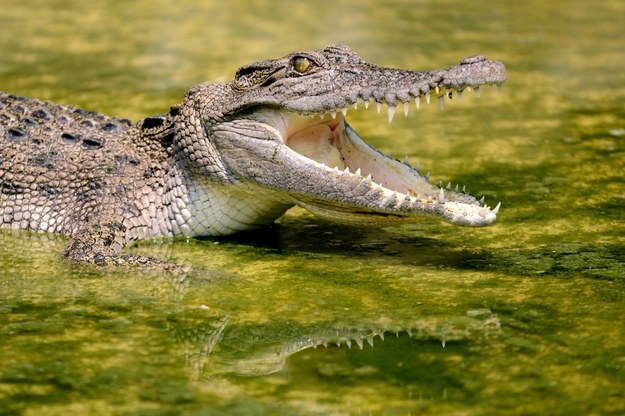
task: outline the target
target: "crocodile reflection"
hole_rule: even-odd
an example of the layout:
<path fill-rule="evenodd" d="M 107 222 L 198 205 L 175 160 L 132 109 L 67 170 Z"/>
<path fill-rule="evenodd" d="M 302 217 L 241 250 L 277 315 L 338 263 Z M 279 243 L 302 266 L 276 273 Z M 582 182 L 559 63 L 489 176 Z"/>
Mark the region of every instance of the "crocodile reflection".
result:
<path fill-rule="evenodd" d="M 206 310 L 208 316 L 205 320 L 197 322 L 203 310 L 196 311 L 194 319 L 188 322 L 177 321 L 172 329 L 182 346 L 186 364 L 194 379 L 207 380 L 219 375 L 262 376 L 282 371 L 288 367 L 288 362 L 299 353 L 309 350 L 333 350 L 337 348 L 353 354 L 369 354 L 383 344 L 388 344 L 390 339 L 408 340 L 414 349 L 432 343 L 443 349 L 451 343 L 460 343 L 476 337 L 486 337 L 499 330 L 499 320 L 489 309 L 467 311 L 466 316 L 452 318 L 445 321 L 416 320 L 402 325 L 385 323 L 380 324 L 345 326 L 329 323 L 305 325 L 289 322 L 237 326 L 231 325 L 227 316 L 215 316 L 212 311 Z"/>

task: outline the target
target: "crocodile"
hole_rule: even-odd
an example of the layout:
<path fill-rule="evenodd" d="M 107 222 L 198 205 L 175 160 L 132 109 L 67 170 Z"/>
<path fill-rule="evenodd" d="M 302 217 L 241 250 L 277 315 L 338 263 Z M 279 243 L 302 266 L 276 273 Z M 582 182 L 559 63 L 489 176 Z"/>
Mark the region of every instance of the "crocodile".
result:
<path fill-rule="evenodd" d="M 347 46 L 333 45 L 320 50 L 296 51 L 278 59 L 265 60 L 241 67 L 230 83 L 204 83 L 187 91 L 181 104 L 175 105 L 166 113 L 136 122 L 64 105 L 0 93 L 0 226 L 64 234 L 70 238 L 63 255 L 70 260 L 98 265 L 149 264 L 160 260 L 140 255 L 122 253 L 123 247 L 136 240 L 166 237 L 218 236 L 268 226 L 296 204 L 318 216 L 341 224 L 386 226 L 413 221 L 427 216 L 466 226 L 483 226 L 495 222 L 500 204 L 493 208 L 464 191 L 429 183 L 429 174 L 421 175 L 417 166 L 383 155 L 368 145 L 346 121 L 347 108 L 387 104 L 389 122 L 399 106 L 406 114 L 412 102 L 437 98 L 442 102 L 453 93 L 460 99 L 464 90 L 479 91 L 480 85 L 501 85 L 506 79 L 506 67 L 479 54 L 462 60 L 459 65 L 431 71 L 418 71 L 381 67 L 365 61 Z"/>

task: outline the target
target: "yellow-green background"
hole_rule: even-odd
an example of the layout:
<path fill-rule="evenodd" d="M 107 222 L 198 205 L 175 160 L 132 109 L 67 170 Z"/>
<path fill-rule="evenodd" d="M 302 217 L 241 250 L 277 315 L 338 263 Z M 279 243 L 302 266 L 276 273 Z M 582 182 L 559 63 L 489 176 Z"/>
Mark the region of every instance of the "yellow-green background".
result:
<path fill-rule="evenodd" d="M 144 243 L 131 249 L 194 267 L 189 277 L 137 271 L 106 271 L 70 265 L 61 259 L 65 239 L 0 229 L 0 415 L 56 415 L 81 414 L 175 415 L 442 414 L 458 415 L 529 414 L 625 414 L 625 187 L 623 181 L 625 153 L 625 4 L 621 1 L 334 1 L 60 1 L 4 0 L 0 9 L 0 90 L 50 100 L 134 119 L 164 112 L 197 82 L 229 80 L 239 66 L 298 50 L 345 42 L 374 64 L 430 70 L 451 65 L 476 52 L 507 63 L 509 79 L 502 94 L 484 88 L 480 100 L 466 93 L 461 103 L 451 102 L 441 114 L 436 104 L 395 119 L 392 125 L 374 111 L 349 112 L 349 121 L 371 144 L 402 158 L 405 153 L 435 180 L 465 183 L 469 192 L 503 204 L 497 225 L 473 230 L 430 221 L 383 230 L 352 230 L 321 222 L 301 210 L 290 211 L 275 228 L 236 238 Z M 315 337 L 332 338 L 332 334 L 375 335 L 373 345 L 306 349 L 287 357 L 278 353 Z"/>

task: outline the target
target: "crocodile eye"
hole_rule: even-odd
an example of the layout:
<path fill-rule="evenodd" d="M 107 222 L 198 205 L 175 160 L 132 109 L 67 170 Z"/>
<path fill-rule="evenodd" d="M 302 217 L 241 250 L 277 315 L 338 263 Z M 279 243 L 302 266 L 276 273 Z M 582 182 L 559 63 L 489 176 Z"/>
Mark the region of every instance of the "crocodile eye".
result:
<path fill-rule="evenodd" d="M 296 57 L 293 61 L 293 65 L 295 70 L 300 73 L 305 73 L 311 66 L 311 62 L 308 58 L 302 57 Z"/>

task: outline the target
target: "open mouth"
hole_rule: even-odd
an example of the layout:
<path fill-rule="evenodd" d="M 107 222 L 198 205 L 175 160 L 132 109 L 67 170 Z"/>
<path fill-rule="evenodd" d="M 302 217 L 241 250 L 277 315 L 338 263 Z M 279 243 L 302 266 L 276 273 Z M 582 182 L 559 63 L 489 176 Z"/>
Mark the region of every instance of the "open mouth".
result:
<path fill-rule="evenodd" d="M 495 221 L 500 205 L 493 208 L 483 204 L 484 198 L 478 200 L 465 192 L 464 187 L 429 183 L 429 172 L 422 176 L 418 166 L 411 166 L 407 157 L 401 161 L 384 154 L 368 145 L 345 120 L 346 109 L 316 114 L 300 114 L 282 109 L 262 109 L 254 117 L 276 128 L 285 146 L 304 159 L 304 164 L 317 170 L 320 176 L 328 176 L 344 184 L 350 195 L 342 200 L 345 204 L 326 203 L 318 198 L 303 200 L 295 196 L 297 203 L 314 213 L 341 222 L 375 223 L 378 216 L 393 217 L 386 222 L 409 221 L 418 215 L 435 216 L 457 225 L 477 226 L 486 225 Z M 389 105 L 389 122 L 394 117 L 395 107 Z M 376 102 L 379 111 L 382 103 Z M 404 105 L 404 113 L 408 111 L 407 105 Z M 439 101 L 445 99 L 441 94 Z"/>

